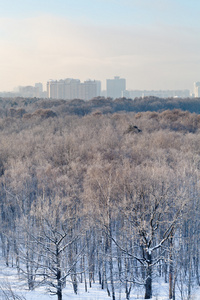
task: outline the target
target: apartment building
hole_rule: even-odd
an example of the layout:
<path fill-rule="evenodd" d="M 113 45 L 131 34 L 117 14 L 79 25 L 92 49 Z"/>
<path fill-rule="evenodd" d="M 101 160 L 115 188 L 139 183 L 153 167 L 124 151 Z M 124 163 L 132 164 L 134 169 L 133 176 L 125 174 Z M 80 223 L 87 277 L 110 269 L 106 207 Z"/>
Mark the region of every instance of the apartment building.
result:
<path fill-rule="evenodd" d="M 176 97 L 182 98 L 186 98 L 190 97 L 190 91 L 186 89 L 184 90 L 125 90 L 123 93 L 123 97 L 134 99 L 134 98 L 138 97 L 138 98 L 142 97 L 154 96 L 160 98 L 178 98 Z"/>
<path fill-rule="evenodd" d="M 123 93 L 126 89 L 126 80 L 123 78 L 118 77 L 120 76 L 115 76 L 114 79 L 107 79 L 106 81 L 107 97 L 110 97 L 114 99 L 119 98 L 123 96 Z"/>
<path fill-rule="evenodd" d="M 101 92 L 101 83 L 100 81 L 92 80 L 87 80 L 82 83 L 81 83 L 79 79 L 78 79 L 66 78 L 68 79 L 54 80 L 49 80 L 47 83 L 47 92 L 48 98 L 57 99 L 62 99 L 69 100 L 76 99 L 89 100 L 95 97 L 100 96 Z"/>
<path fill-rule="evenodd" d="M 19 90 L 16 92 L 18 96 L 26 97 L 30 97 L 31 98 L 35 97 L 39 98 L 46 97 L 46 93 L 44 92 L 43 91 L 43 87 L 42 83 L 35 83 L 35 86 L 30 86 L 32 85 L 26 86 L 19 86 L 17 89 Z"/>
<path fill-rule="evenodd" d="M 194 97 L 200 97 L 200 82 L 195 82 L 194 85 Z"/>

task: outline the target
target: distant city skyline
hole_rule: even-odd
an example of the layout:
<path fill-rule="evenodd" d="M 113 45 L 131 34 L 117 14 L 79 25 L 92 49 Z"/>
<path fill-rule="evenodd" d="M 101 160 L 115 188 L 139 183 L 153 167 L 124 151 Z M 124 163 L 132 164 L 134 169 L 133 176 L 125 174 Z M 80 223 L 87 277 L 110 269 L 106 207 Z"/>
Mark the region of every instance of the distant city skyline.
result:
<path fill-rule="evenodd" d="M 58 99 L 71 100 L 73 99 L 90 100 L 98 96 L 112 98 L 114 99 L 123 97 L 128 98 L 134 99 L 137 97 L 141 98 L 148 96 L 154 96 L 160 98 L 177 98 L 200 97 L 200 82 L 194 82 L 193 89 L 191 92 L 189 89 L 179 90 L 150 90 L 126 89 L 126 79 L 118 76 L 114 76 L 114 78 L 106 80 L 106 90 L 101 90 L 101 81 L 95 80 L 86 80 L 82 83 L 79 79 L 69 78 L 54 80 L 50 80 L 44 85 L 47 87 L 47 91 L 43 90 L 43 84 L 39 82 L 35 83 L 34 86 L 29 85 L 27 86 L 19 86 L 12 92 L 0 92 L 0 97 L 16 97 L 41 98 Z"/>
<path fill-rule="evenodd" d="M 0 10 L 0 91 L 8 91 L 19 85 L 25 86 L 38 81 L 44 83 L 51 79 L 71 77 L 78 78 L 82 81 L 89 79 L 96 79 L 102 81 L 102 88 L 105 89 L 106 79 L 118 76 L 126 79 L 127 89 L 145 89 L 149 90 L 176 89 L 193 89 L 193 83 L 200 79 L 200 2 L 196 0 L 102 0 L 56 0 L 36 0 L 32 1 L 22 0 L 1 1 Z"/>
<path fill-rule="evenodd" d="M 172 88 L 168 88 L 166 84 L 166 86 L 163 85 L 163 88 L 156 88 L 152 86 L 148 87 L 150 88 L 146 88 L 143 86 L 141 84 L 139 89 L 137 86 L 132 86 L 127 84 L 128 80 L 126 78 L 126 90 L 144 90 L 151 91 L 155 90 L 159 91 L 164 90 L 162 91 L 173 90 L 188 90 L 192 93 L 194 93 L 194 86 L 197 81 L 197 84 L 200 80 L 200 76 L 198 77 L 196 81 L 191 82 L 187 85 L 190 87 L 184 88 L 185 87 L 181 88 L 176 87 Z M 11 88 L 11 89 L 4 90 L 0 90 L 0 92 L 14 92 L 19 90 L 19 87 L 34 86 L 35 86 L 37 79 L 37 77 L 35 83 L 33 80 L 31 83 L 27 81 L 26 84 L 19 84 L 17 87 L 16 85 L 12 87 Z M 101 90 L 104 91 L 105 91 L 107 86 L 106 85 L 108 78 L 103 79 L 103 81 L 98 78 L 93 78 L 85 77 L 87 78 L 79 79 L 79 80 L 84 82 L 85 81 L 90 81 L 88 80 L 95 81 L 100 81 L 101 83 Z M 61 78 L 57 78 L 52 79 L 49 79 L 45 81 L 41 82 L 40 82 L 43 86 L 44 93 L 45 92 L 47 92 L 47 82 L 49 82 L 51 80 L 55 81 L 57 80 L 61 80 Z M 121 76 L 116 76 L 112 76 L 112 78 Z M 67 77 L 62 77 L 65 78 L 69 78 Z"/>
<path fill-rule="evenodd" d="M 126 92 L 124 93 L 121 91 L 131 91 L 129 92 L 135 91 L 137 95 L 138 90 L 139 91 L 147 91 L 149 95 L 150 90 L 151 91 L 165 91 L 163 92 L 170 91 L 189 91 L 191 95 L 191 97 L 193 93 L 195 97 L 200 95 L 200 81 L 196 81 L 190 84 L 191 85 L 191 89 L 185 89 L 187 88 L 181 89 L 169 89 L 165 88 L 161 89 L 156 89 L 150 88 L 150 89 L 131 87 L 127 87 L 126 82 L 127 82 L 126 78 L 122 78 L 119 76 L 113 76 L 113 78 L 106 78 L 104 82 L 98 79 L 87 79 L 83 80 L 83 82 L 92 81 L 96 82 L 100 82 L 101 90 L 101 92 L 105 93 L 106 89 L 107 91 L 108 82 L 112 82 L 116 81 L 116 87 L 120 80 L 124 81 L 124 87 L 119 91 L 117 96 L 127 96 L 128 98 L 128 94 Z M 70 79 L 81 81 L 79 78 L 75 78 L 77 79 L 71 77 L 67 78 L 66 77 L 64 78 L 50 79 L 43 83 L 39 82 L 31 84 L 30 83 L 26 85 L 21 85 L 17 86 L 10 90 L 0 91 L 0 93 L 5 92 L 11 92 L 9 93 L 16 92 L 20 92 L 21 89 L 32 88 L 39 88 L 40 92 L 44 92 L 48 94 L 48 83 L 52 81 L 56 82 L 57 81 L 69 80 Z M 107 96 L 106 93 L 105 96 Z M 108 93 L 109 95 L 109 90 Z"/>

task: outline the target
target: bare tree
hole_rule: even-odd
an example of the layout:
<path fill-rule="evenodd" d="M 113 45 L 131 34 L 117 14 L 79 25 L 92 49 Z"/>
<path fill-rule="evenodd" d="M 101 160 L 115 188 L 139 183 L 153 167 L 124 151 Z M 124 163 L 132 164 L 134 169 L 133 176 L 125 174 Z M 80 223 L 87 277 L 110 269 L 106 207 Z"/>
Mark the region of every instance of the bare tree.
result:
<path fill-rule="evenodd" d="M 28 231 L 31 238 L 32 242 L 35 247 L 38 257 L 37 261 L 30 258 L 29 263 L 37 269 L 35 276 L 40 279 L 40 284 L 44 284 L 49 286 L 49 292 L 53 295 L 57 295 L 57 300 L 62 300 L 62 291 L 65 286 L 66 278 L 73 274 L 74 267 L 80 258 L 81 253 L 77 253 L 71 260 L 66 260 L 70 252 L 70 248 L 77 240 L 81 238 L 81 233 L 74 230 L 74 224 L 76 221 L 77 216 L 71 214 L 71 208 L 69 202 L 65 199 L 61 199 L 57 198 L 52 200 L 43 198 L 33 204 L 32 213 L 34 216 L 37 227 L 35 232 Z"/>
<path fill-rule="evenodd" d="M 164 252 L 158 250 L 163 248 L 164 245 L 171 235 L 179 218 L 185 204 L 185 195 L 181 189 L 172 180 L 170 184 L 168 177 L 164 174 L 163 169 L 154 169 L 154 173 L 152 177 L 152 170 L 147 168 L 140 169 L 136 172 L 126 170 L 124 181 L 122 197 L 123 197 L 123 202 L 122 211 L 125 217 L 132 227 L 133 235 L 137 237 L 133 239 L 140 248 L 141 253 L 138 256 L 131 251 L 126 249 L 116 242 L 117 246 L 125 253 L 140 263 L 145 272 L 144 277 L 145 295 L 145 299 L 150 299 L 152 296 L 152 281 L 153 269 L 162 258 L 163 258 Z"/>

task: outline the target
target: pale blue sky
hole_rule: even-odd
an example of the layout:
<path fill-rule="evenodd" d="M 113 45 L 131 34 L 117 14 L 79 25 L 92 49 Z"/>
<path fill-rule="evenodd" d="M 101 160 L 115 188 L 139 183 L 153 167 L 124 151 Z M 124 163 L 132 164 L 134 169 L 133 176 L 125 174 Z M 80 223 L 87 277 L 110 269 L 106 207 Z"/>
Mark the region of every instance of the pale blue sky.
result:
<path fill-rule="evenodd" d="M 194 81 L 200 81 L 200 0 L 84 0 L 0 0 L 0 64 L 1 68 L 0 83 L 0 91 L 11 90 L 16 86 L 33 84 L 40 81 L 45 84 L 48 79 L 58 79 L 70 77 L 77 78 L 84 80 L 89 78 L 101 80 L 104 88 L 106 78 L 111 78 L 116 75 L 127 78 L 127 89 L 177 89 L 192 88 Z"/>

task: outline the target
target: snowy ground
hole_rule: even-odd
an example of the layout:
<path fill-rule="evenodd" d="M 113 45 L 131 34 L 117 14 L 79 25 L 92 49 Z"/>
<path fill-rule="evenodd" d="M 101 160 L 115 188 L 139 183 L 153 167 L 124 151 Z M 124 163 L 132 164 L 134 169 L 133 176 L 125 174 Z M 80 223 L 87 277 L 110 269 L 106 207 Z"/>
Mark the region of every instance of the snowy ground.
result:
<path fill-rule="evenodd" d="M 44 287 L 37 288 L 35 291 L 28 291 L 24 280 L 20 280 L 18 276 L 15 268 L 10 268 L 6 267 L 4 263 L 0 263 L 0 284 L 1 288 L 6 289 L 11 287 L 12 291 L 18 295 L 22 297 L 23 296 L 27 300 L 37 300 L 35 299 L 44 300 L 57 300 L 57 296 L 50 296 Z M 66 287 L 63 291 L 63 300 L 70 300 L 68 299 L 77 300 L 104 300 L 111 299 L 103 289 L 102 291 L 100 287 L 97 283 L 92 285 L 92 288 L 89 288 L 87 294 L 84 290 L 84 285 L 79 283 L 78 291 L 78 295 L 74 294 L 70 283 L 68 283 Z M 158 283 L 154 285 L 153 294 L 154 292 L 153 300 L 168 300 L 168 285 L 163 283 Z M 133 288 L 130 300 L 144 299 L 144 291 L 142 287 L 138 288 Z M 192 293 L 191 300 L 200 300 L 200 289 L 193 289 Z M 119 288 L 116 292 L 116 300 L 126 300 L 124 292 L 121 294 Z M 187 298 L 186 294 L 183 294 L 181 299 L 180 291 L 177 291 L 176 300 L 186 300 Z M 4 299 L 1 294 L 0 292 L 0 299 Z"/>

